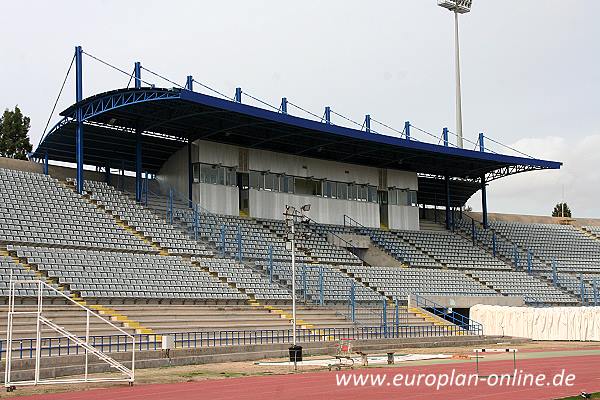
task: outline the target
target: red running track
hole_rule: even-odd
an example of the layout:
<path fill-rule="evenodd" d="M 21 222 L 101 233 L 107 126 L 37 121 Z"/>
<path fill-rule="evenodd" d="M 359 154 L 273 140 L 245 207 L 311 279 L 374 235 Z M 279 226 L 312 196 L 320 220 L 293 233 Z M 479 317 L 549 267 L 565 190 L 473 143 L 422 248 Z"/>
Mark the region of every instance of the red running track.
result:
<path fill-rule="evenodd" d="M 460 386 L 444 387 L 438 391 L 435 387 L 428 387 L 422 382 L 420 386 L 394 386 L 389 384 L 395 374 L 449 374 L 454 369 L 456 374 L 473 374 L 475 370 L 474 362 L 467 362 L 421 366 L 410 366 L 391 368 L 361 369 L 352 371 L 304 373 L 293 375 L 261 376 L 212 380 L 170 384 L 155 384 L 90 390 L 81 392 L 61 393 L 23 397 L 23 399 L 38 400 L 106 400 L 110 399 L 131 400 L 181 400 L 204 399 L 214 400 L 231 399 L 247 400 L 252 399 L 268 400 L 307 399 L 311 400 L 326 399 L 362 400 L 400 398 L 405 399 L 428 399 L 442 397 L 446 399 L 500 399 L 504 400 L 531 399 L 554 399 L 578 394 L 583 390 L 590 392 L 600 392 L 600 355 L 586 356 L 554 357 L 522 360 L 517 360 L 517 369 L 523 373 L 544 374 L 550 378 L 564 369 L 567 374 L 576 374 L 573 387 L 546 385 L 542 387 L 520 386 L 500 386 L 490 387 L 485 380 L 479 380 L 477 385 L 472 387 Z M 361 374 L 386 374 L 388 381 L 381 386 L 341 387 L 336 385 L 336 374 L 356 375 Z M 500 360 L 482 362 L 482 374 L 496 373 L 501 374 L 512 370 L 512 361 Z"/>

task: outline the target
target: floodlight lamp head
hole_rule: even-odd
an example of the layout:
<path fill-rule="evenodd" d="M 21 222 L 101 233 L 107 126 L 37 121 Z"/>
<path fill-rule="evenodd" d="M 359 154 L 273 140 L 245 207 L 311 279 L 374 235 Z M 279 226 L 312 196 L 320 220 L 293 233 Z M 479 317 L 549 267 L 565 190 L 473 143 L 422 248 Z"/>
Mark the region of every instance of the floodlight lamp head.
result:
<path fill-rule="evenodd" d="M 467 13 L 471 11 L 472 0 L 438 0 L 438 5 L 447 9 L 454 12 L 461 14 Z"/>

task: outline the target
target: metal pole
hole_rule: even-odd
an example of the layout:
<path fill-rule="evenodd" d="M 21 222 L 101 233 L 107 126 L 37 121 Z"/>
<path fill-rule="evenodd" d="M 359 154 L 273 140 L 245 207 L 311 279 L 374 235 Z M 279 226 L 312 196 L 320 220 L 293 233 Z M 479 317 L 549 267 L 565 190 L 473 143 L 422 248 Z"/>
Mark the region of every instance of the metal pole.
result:
<path fill-rule="evenodd" d="M 443 142 L 445 147 L 448 147 L 449 143 L 448 134 L 448 129 L 449 128 L 445 127 L 443 129 Z"/>
<path fill-rule="evenodd" d="M 582 305 L 585 305 L 585 288 L 583 276 L 580 272 L 579 276 L 580 282 L 580 289 L 581 301 Z"/>
<path fill-rule="evenodd" d="M 371 116 L 367 114 L 365 117 L 365 130 L 368 134 L 369 133 L 371 132 Z"/>
<path fill-rule="evenodd" d="M 136 201 L 139 202 L 141 201 L 141 188 L 142 154 L 142 131 L 138 126 L 136 129 Z M 140 90 L 141 86 L 141 62 L 135 62 L 134 67 L 134 74 L 135 88 Z"/>
<path fill-rule="evenodd" d="M 445 210 L 446 218 L 446 230 L 450 230 L 451 226 L 450 219 L 450 180 L 448 175 L 445 176 L 446 196 Z"/>
<path fill-rule="evenodd" d="M 461 91 L 460 63 L 459 38 L 459 28 L 458 13 L 456 9 L 454 10 L 455 20 L 455 47 L 456 91 L 456 118 L 457 140 L 457 148 L 463 148 L 463 141 L 462 118 Z"/>
<path fill-rule="evenodd" d="M 269 280 L 271 284 L 273 281 L 273 249 L 271 243 L 269 246 Z"/>
<path fill-rule="evenodd" d="M 319 301 L 321 306 L 325 305 L 324 304 L 324 293 L 323 288 L 324 284 L 323 279 L 324 281 L 323 267 L 321 264 L 319 271 Z"/>
<path fill-rule="evenodd" d="M 351 299 L 351 318 L 354 323 L 355 321 L 355 285 L 353 280 L 351 283 L 350 301 Z"/>
<path fill-rule="evenodd" d="M 192 143 L 190 139 L 188 138 L 187 146 L 188 160 L 188 197 L 189 207 L 192 207 L 193 201 L 193 174 L 192 151 Z"/>
<path fill-rule="evenodd" d="M 243 102 L 242 101 L 242 89 L 238 87 L 238 88 L 235 89 L 235 101 L 239 103 Z"/>
<path fill-rule="evenodd" d="M 77 169 L 76 173 L 77 181 L 77 193 L 82 194 L 84 189 L 83 162 L 83 137 L 84 133 L 83 118 L 83 109 L 79 106 L 76 111 L 77 126 L 76 129 L 76 157 Z M 76 67 L 76 103 L 78 104 L 82 101 L 83 91 L 83 79 L 82 60 L 83 52 L 81 46 L 77 46 L 75 49 Z"/>
<path fill-rule="evenodd" d="M 221 230 L 221 238 L 222 256 L 225 257 L 225 246 L 226 242 L 225 237 L 226 233 L 225 232 L 225 225 L 222 225 Z"/>
<path fill-rule="evenodd" d="M 303 277 L 302 275 L 303 289 L 303 296 L 304 302 L 306 305 L 307 297 L 307 281 L 306 268 L 306 264 L 303 263 L 302 265 L 302 269 Z"/>
<path fill-rule="evenodd" d="M 282 98 L 281 107 L 281 111 L 283 114 L 287 114 L 287 106 L 288 102 L 286 97 L 284 97 Z"/>
<path fill-rule="evenodd" d="M 296 283 L 295 260 L 295 216 L 292 217 L 291 234 L 292 232 L 291 239 L 291 249 L 292 271 L 292 311 L 293 333 L 293 346 L 296 347 Z"/>
<path fill-rule="evenodd" d="M 398 336 L 399 328 L 399 302 L 397 296 L 395 299 L 395 325 L 396 337 Z"/>
<path fill-rule="evenodd" d="M 193 76 L 189 75 L 186 80 L 186 89 L 190 91 L 193 91 Z"/>
<path fill-rule="evenodd" d="M 383 304 L 382 305 L 382 318 L 384 337 L 388 338 L 387 337 L 387 299 L 384 297 L 382 300 Z"/>
<path fill-rule="evenodd" d="M 411 126 L 409 121 L 405 121 L 405 126 L 404 130 L 405 134 L 405 138 L 406 140 L 410 140 L 410 126 Z"/>
<path fill-rule="evenodd" d="M 330 124 L 331 122 L 331 110 L 329 106 L 326 106 L 324 116 L 325 114 L 325 120 L 326 124 Z"/>
<path fill-rule="evenodd" d="M 242 260 L 242 238 L 241 227 L 242 226 L 238 225 L 237 239 L 238 249 L 238 260 L 241 264 Z"/>
<path fill-rule="evenodd" d="M 47 175 L 49 174 L 48 169 L 48 153 L 46 150 L 44 157 L 44 166 L 43 171 L 44 169 L 44 174 Z"/>

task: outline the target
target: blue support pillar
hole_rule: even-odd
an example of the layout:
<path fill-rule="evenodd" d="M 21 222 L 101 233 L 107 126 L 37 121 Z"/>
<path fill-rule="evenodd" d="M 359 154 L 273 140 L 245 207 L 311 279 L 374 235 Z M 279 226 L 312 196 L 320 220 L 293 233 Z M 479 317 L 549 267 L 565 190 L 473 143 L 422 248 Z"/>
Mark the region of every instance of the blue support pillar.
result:
<path fill-rule="evenodd" d="M 191 139 L 188 138 L 187 144 L 188 166 L 188 205 L 190 208 L 193 207 L 193 174 L 192 151 L 192 144 Z"/>
<path fill-rule="evenodd" d="M 238 225 L 237 233 L 238 261 L 241 263 L 243 259 L 242 242 L 242 236 L 241 227 L 242 226 Z"/>
<path fill-rule="evenodd" d="M 581 301 L 582 305 L 585 305 L 586 301 L 585 297 L 586 297 L 584 280 L 583 276 L 580 272 L 579 276 L 580 284 L 580 291 Z"/>
<path fill-rule="evenodd" d="M 142 198 L 142 137 L 141 130 L 137 128 L 136 133 L 136 184 L 135 182 L 136 190 L 136 201 L 140 202 Z"/>
<path fill-rule="evenodd" d="M 492 234 L 492 248 L 493 256 L 496 257 L 497 247 L 497 239 L 495 230 Z"/>
<path fill-rule="evenodd" d="M 168 220 L 171 225 L 173 224 L 173 189 L 171 188 L 169 188 L 169 194 L 167 207 L 168 209 Z"/>
<path fill-rule="evenodd" d="M 371 117 L 368 113 L 365 117 L 365 130 L 367 133 L 371 133 Z"/>
<path fill-rule="evenodd" d="M 324 289 L 324 281 L 323 266 L 321 265 L 319 269 L 319 302 L 322 307 L 324 304 L 324 292 L 323 287 Z"/>
<path fill-rule="evenodd" d="M 593 290 L 594 306 L 598 306 L 599 296 L 598 291 L 597 280 L 595 277 L 593 280 Z"/>
<path fill-rule="evenodd" d="M 449 143 L 448 137 L 448 133 L 449 131 L 447 127 L 446 127 L 444 128 L 443 129 L 443 134 L 442 132 L 443 138 L 443 143 L 445 147 L 448 147 Z"/>
<path fill-rule="evenodd" d="M 111 183 L 111 177 L 110 166 L 108 162 L 107 162 L 105 166 L 105 181 L 109 186 Z"/>
<path fill-rule="evenodd" d="M 281 111 L 283 114 L 287 114 L 288 112 L 287 108 L 288 102 L 287 98 L 285 97 L 283 97 L 281 103 Z"/>
<path fill-rule="evenodd" d="M 326 106 L 325 109 L 325 123 L 327 124 L 331 124 L 331 108 L 328 106 Z"/>
<path fill-rule="evenodd" d="M 303 294 L 304 302 L 306 305 L 307 299 L 307 281 L 306 264 L 302 264 L 302 274 Z"/>
<path fill-rule="evenodd" d="M 124 191 L 125 173 L 125 162 L 126 161 L 122 160 L 121 171 L 120 191 Z"/>
<path fill-rule="evenodd" d="M 49 173 L 48 158 L 49 160 L 48 153 L 46 150 L 44 157 L 43 172 L 46 175 L 50 174 Z"/>
<path fill-rule="evenodd" d="M 83 121 L 83 110 L 79 105 L 76 110 L 76 118 L 77 122 L 76 133 L 76 158 L 77 170 L 76 174 L 77 184 L 77 193 L 82 194 L 84 189 L 83 162 L 84 153 L 83 150 L 84 130 Z M 76 46 L 75 51 L 76 77 L 76 103 L 79 104 L 83 98 L 83 79 L 82 60 L 83 52 L 81 46 Z"/>
<path fill-rule="evenodd" d="M 446 175 L 445 178 L 446 200 L 445 205 L 446 227 L 447 231 L 451 229 L 451 225 L 450 200 L 450 180 L 448 175 Z"/>
<path fill-rule="evenodd" d="M 186 80 L 186 89 L 190 91 L 193 91 L 193 76 L 189 75 Z"/>
<path fill-rule="evenodd" d="M 226 238 L 225 225 L 222 225 L 221 230 L 221 253 L 224 258 L 225 256 L 226 248 L 225 250 L 226 244 Z"/>
<path fill-rule="evenodd" d="M 388 338 L 387 337 L 387 332 L 388 328 L 387 323 L 387 298 L 384 297 L 382 300 L 382 321 L 384 337 Z"/>
<path fill-rule="evenodd" d="M 193 212 L 194 234 L 195 240 L 198 240 L 199 238 L 199 221 L 198 206 L 196 203 L 193 208 Z"/>
<path fill-rule="evenodd" d="M 272 283 L 273 281 L 273 249 L 271 244 L 270 243 L 268 250 L 269 271 L 269 282 Z"/>
<path fill-rule="evenodd" d="M 238 87 L 238 88 L 235 89 L 235 101 L 239 103 L 243 102 L 242 101 L 242 89 Z"/>
<path fill-rule="evenodd" d="M 134 84 L 136 89 L 140 89 L 141 87 L 141 63 L 139 62 L 135 62 L 134 67 Z"/>
<path fill-rule="evenodd" d="M 482 204 L 482 220 L 484 229 L 488 229 L 489 228 L 488 219 L 487 196 L 486 189 L 486 179 L 484 174 L 480 178 L 482 196 L 481 194 Z"/>
<path fill-rule="evenodd" d="M 354 281 L 351 282 L 350 293 L 350 302 L 351 314 L 351 318 L 352 322 L 355 322 L 356 321 L 355 316 L 355 286 Z"/>
<path fill-rule="evenodd" d="M 554 286 L 558 286 L 558 279 L 556 261 L 554 260 L 552 260 L 552 272 L 553 282 Z"/>
<path fill-rule="evenodd" d="M 142 132 L 139 126 L 136 130 L 136 196 L 136 201 L 140 202 L 142 198 Z M 134 74 L 135 88 L 140 90 L 141 86 L 141 62 L 135 62 L 134 67 Z"/>
<path fill-rule="evenodd" d="M 406 140 L 410 140 L 410 126 L 411 126 L 409 121 L 405 121 L 405 126 L 404 130 L 405 134 L 405 138 Z"/>
<path fill-rule="evenodd" d="M 398 337 L 399 335 L 399 323 L 400 325 L 399 318 L 399 301 L 397 297 L 395 299 L 395 336 Z"/>
<path fill-rule="evenodd" d="M 528 273 L 530 274 L 532 273 L 533 259 L 533 254 L 531 250 L 528 250 L 527 255 L 527 263 Z"/>
<path fill-rule="evenodd" d="M 482 213 L 483 225 L 484 229 L 488 229 L 488 216 L 487 203 L 486 184 L 486 180 L 485 175 L 481 175 L 480 182 L 481 180 L 482 202 Z M 484 138 L 484 134 L 480 132 L 479 137 L 479 144 L 480 152 L 485 152 Z"/>

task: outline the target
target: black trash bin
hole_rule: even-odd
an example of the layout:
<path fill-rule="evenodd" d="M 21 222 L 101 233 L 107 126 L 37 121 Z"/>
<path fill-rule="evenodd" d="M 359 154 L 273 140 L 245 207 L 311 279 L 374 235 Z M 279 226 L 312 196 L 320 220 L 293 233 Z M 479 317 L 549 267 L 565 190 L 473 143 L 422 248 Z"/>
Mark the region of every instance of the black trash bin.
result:
<path fill-rule="evenodd" d="M 289 354 L 290 362 L 294 362 L 294 361 L 298 362 L 302 362 L 302 346 L 294 345 L 296 346 L 293 346 L 289 347 Z"/>

